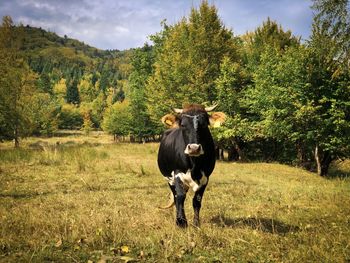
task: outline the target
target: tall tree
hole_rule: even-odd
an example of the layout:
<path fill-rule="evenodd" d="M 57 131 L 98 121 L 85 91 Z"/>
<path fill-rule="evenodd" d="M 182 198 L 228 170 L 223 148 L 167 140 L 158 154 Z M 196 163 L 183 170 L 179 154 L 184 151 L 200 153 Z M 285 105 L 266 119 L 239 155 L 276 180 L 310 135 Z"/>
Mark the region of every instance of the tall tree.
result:
<path fill-rule="evenodd" d="M 28 108 L 30 104 L 30 100 L 35 88 L 35 83 L 36 75 L 31 71 L 20 53 L 20 44 L 18 40 L 22 36 L 20 31 L 14 32 L 14 25 L 10 16 L 4 16 L 0 30 L 0 128 L 0 139 L 14 139 L 15 147 L 19 147 L 19 139 L 29 133 L 31 128 L 30 112 Z"/>
<path fill-rule="evenodd" d="M 174 26 L 166 28 L 166 34 L 163 34 L 161 48 L 157 54 L 156 60 L 154 66 L 154 72 L 149 80 L 147 87 L 147 93 L 149 101 L 149 109 L 153 118 L 158 121 L 160 117 L 172 107 L 181 107 L 181 104 L 191 102 L 201 103 L 206 102 L 210 103 L 216 100 L 215 87 L 214 81 L 218 77 L 220 64 L 224 56 L 232 57 L 236 57 L 236 43 L 231 31 L 225 28 L 218 16 L 216 6 L 210 6 L 207 1 L 203 1 L 198 10 L 193 8 L 188 19 L 184 18 Z"/>
<path fill-rule="evenodd" d="M 320 122 L 315 137 L 314 152 L 318 173 L 323 176 L 327 175 L 330 163 L 336 158 L 340 157 L 349 156 L 350 134 L 350 97 L 349 82 L 350 78 L 349 71 L 349 49 L 350 37 L 349 0 L 315 0 L 313 7 L 315 13 L 311 38 L 308 44 L 309 50 L 309 60 L 308 75 L 311 88 L 311 93 L 312 99 L 317 107 L 319 107 Z"/>
<path fill-rule="evenodd" d="M 145 43 L 144 47 L 139 49 L 135 51 L 132 61 L 132 72 L 129 77 L 130 95 L 130 112 L 132 116 L 130 125 L 131 133 L 140 140 L 144 137 L 153 135 L 157 133 L 157 126 L 152 121 L 147 111 L 146 88 L 147 81 L 153 71 L 154 55 L 154 49 Z"/>
<path fill-rule="evenodd" d="M 253 32 L 249 32 L 242 36 L 242 39 L 244 43 L 244 52 L 245 62 L 250 70 L 254 71 L 255 67 L 260 64 L 260 58 L 266 48 L 271 46 L 278 50 L 283 50 L 289 47 L 298 45 L 300 41 L 299 37 L 294 36 L 290 30 L 285 31 L 276 21 L 272 21 L 269 17 L 266 21 Z"/>
<path fill-rule="evenodd" d="M 73 79 L 69 81 L 68 82 L 66 93 L 66 99 L 67 103 L 76 104 L 77 106 L 80 102 L 80 99 L 78 87 L 78 83 L 76 79 Z"/>

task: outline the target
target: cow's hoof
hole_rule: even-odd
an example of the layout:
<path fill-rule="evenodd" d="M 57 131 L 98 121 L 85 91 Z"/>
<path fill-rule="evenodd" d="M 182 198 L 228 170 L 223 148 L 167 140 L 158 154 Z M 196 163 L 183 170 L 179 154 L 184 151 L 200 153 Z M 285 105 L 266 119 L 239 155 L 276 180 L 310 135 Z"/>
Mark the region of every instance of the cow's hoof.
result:
<path fill-rule="evenodd" d="M 178 218 L 177 220 L 176 218 L 176 225 L 182 228 L 186 228 L 188 226 L 187 221 L 187 220 L 182 218 Z"/>

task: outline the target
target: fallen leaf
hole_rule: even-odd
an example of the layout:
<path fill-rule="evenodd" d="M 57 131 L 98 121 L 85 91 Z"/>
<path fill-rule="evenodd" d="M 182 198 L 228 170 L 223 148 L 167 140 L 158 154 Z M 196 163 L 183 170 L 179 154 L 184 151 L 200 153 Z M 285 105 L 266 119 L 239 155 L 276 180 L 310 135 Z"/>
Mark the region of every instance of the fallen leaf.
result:
<path fill-rule="evenodd" d="M 129 249 L 128 246 L 123 245 L 122 247 L 121 245 L 121 252 L 124 254 L 129 253 Z"/>
<path fill-rule="evenodd" d="M 57 248 L 61 246 L 62 244 L 62 239 L 60 239 L 56 242 L 55 247 Z"/>

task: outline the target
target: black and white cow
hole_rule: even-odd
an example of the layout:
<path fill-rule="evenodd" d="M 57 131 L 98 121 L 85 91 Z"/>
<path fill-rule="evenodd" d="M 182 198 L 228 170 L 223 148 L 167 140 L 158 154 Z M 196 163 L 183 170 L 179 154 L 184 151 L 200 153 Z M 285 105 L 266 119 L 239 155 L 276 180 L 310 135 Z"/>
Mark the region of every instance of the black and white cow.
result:
<path fill-rule="evenodd" d="M 162 122 L 171 128 L 164 132 L 161 141 L 158 154 L 158 165 L 161 172 L 168 181 L 172 194 L 172 203 L 165 208 L 171 207 L 174 203 L 176 206 L 176 224 L 181 227 L 187 227 L 187 221 L 184 209 L 184 203 L 188 189 L 192 189 L 194 192 L 193 202 L 194 214 L 194 225 L 199 227 L 199 214 L 201 206 L 202 197 L 208 183 L 209 178 L 214 168 L 216 159 L 214 142 L 208 126 L 211 125 L 217 126 L 224 121 L 225 117 L 223 113 L 217 112 L 210 115 L 206 112 L 213 110 L 216 106 L 205 108 L 201 105 L 195 104 L 191 104 L 181 109 L 175 109 L 177 115 L 167 114 L 162 118 Z"/>

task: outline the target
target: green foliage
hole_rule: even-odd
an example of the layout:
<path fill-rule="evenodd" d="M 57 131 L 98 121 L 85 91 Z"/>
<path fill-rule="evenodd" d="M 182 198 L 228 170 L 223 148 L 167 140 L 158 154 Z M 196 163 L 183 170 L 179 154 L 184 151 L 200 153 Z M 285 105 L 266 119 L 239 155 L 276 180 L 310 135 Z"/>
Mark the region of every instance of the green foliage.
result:
<path fill-rule="evenodd" d="M 305 126 L 308 127 L 308 121 L 305 121 L 306 125 L 301 126 L 296 122 L 295 117 L 300 108 L 305 109 L 304 105 L 311 105 L 304 93 L 307 91 L 305 56 L 302 48 L 290 48 L 284 53 L 278 51 L 273 48 L 264 52 L 261 58 L 261 63 L 258 67 L 254 75 L 254 86 L 247 90 L 244 102 L 250 113 L 256 116 L 256 125 L 261 128 L 261 132 L 266 137 L 270 137 L 279 140 L 283 140 L 287 138 L 292 139 L 299 139 L 297 135 L 297 129 L 301 129 L 300 132 L 304 132 Z M 292 133 L 296 138 L 291 137 Z M 285 73 L 288 68 L 288 74 Z M 307 116 L 307 113 L 302 116 Z"/>
<path fill-rule="evenodd" d="M 40 76 L 39 80 L 38 78 L 38 86 L 42 91 L 43 92 L 52 94 L 53 93 L 52 86 L 49 76 L 47 73 L 43 73 Z"/>
<path fill-rule="evenodd" d="M 105 110 L 107 106 L 106 97 L 106 95 L 102 92 L 100 92 L 97 97 L 93 100 L 92 105 L 92 115 L 95 116 L 95 121 L 94 121 L 97 125 L 97 127 L 101 127 L 100 126 L 104 117 Z"/>
<path fill-rule="evenodd" d="M 69 103 L 77 105 L 80 103 L 80 98 L 77 84 L 78 86 L 77 80 L 73 79 L 73 80 L 68 81 L 68 83 L 66 91 L 66 102 Z"/>
<path fill-rule="evenodd" d="M 195 102 L 196 103 L 211 102 L 216 100 L 215 87 L 214 81 L 218 77 L 220 64 L 225 55 L 234 59 L 236 55 L 235 42 L 231 31 L 225 28 L 218 16 L 215 6 L 210 6 L 207 1 L 203 1 L 198 11 L 193 8 L 188 19 L 184 18 L 172 27 L 166 27 L 163 37 L 157 38 L 158 41 L 163 41 L 159 46 L 159 50 L 157 50 L 154 66 L 154 71 L 148 82 L 147 89 L 148 98 L 149 102 L 148 107 L 154 121 L 159 121 L 160 117 L 167 112 L 172 107 L 181 107 L 183 103 Z"/>
<path fill-rule="evenodd" d="M 121 136 L 126 136 L 130 134 L 130 124 L 131 116 L 129 106 L 129 102 L 125 100 L 123 103 L 116 103 L 114 104 L 106 110 L 102 124 L 102 129 L 110 134 Z"/>
<path fill-rule="evenodd" d="M 32 133 L 36 135 L 52 136 L 58 128 L 60 110 L 60 106 L 56 100 L 51 97 L 49 93 L 37 93 L 32 97 L 30 107 L 31 117 L 33 124 Z"/>
<path fill-rule="evenodd" d="M 276 21 L 272 21 L 268 17 L 267 21 L 263 22 L 262 26 L 258 27 L 254 32 L 249 32 L 242 36 L 242 39 L 244 43 L 244 53 L 245 61 L 249 70 L 254 71 L 255 67 L 260 64 L 261 55 L 264 51 L 267 45 L 273 47 L 278 50 L 283 50 L 289 47 L 297 46 L 300 42 L 299 38 L 293 36 L 291 31 L 284 31 L 282 27 L 278 25 Z"/>
<path fill-rule="evenodd" d="M 155 124 L 153 123 L 147 110 L 146 90 L 147 80 L 151 75 L 153 71 L 152 66 L 154 62 L 154 51 L 151 47 L 146 44 L 143 48 L 136 50 L 133 57 L 132 62 L 133 71 L 130 75 L 129 79 L 130 93 L 130 112 L 132 117 L 130 124 L 130 130 L 131 134 L 140 139 L 146 136 L 154 135 L 159 133 L 158 123 Z"/>
<path fill-rule="evenodd" d="M 81 79 L 78 85 L 78 90 L 81 101 L 86 102 L 91 102 L 96 98 L 98 94 L 98 90 L 94 83 L 93 82 L 93 75 L 91 74 L 84 74 Z"/>
<path fill-rule="evenodd" d="M 23 35 L 21 31 L 15 32 L 13 23 L 11 17 L 5 16 L 0 27 L 0 128 L 0 140 L 7 139 L 14 139 L 16 148 L 19 146 L 19 138 L 25 136 L 30 132 L 32 125 L 30 117 L 29 109 L 31 97 L 34 92 L 36 76 L 29 68 L 19 50 L 20 42 L 18 41 Z"/>
<path fill-rule="evenodd" d="M 349 54 L 350 46 L 350 18 L 349 20 L 350 12 L 350 5 L 348 0 L 313 0 L 313 5 L 312 7 L 316 13 L 314 18 L 312 39 L 311 43 L 315 41 L 319 37 L 323 38 L 323 40 L 327 39 L 332 42 L 333 51 L 330 55 L 334 55 L 337 59 L 337 63 L 344 64 L 342 65 L 348 68 L 349 64 L 350 52 Z"/>
<path fill-rule="evenodd" d="M 59 116 L 59 128 L 62 129 L 81 129 L 81 128 L 83 124 L 83 115 L 75 105 L 69 104 L 63 104 L 62 107 L 61 112 Z"/>
<path fill-rule="evenodd" d="M 224 58 L 220 66 L 220 74 L 216 80 L 215 80 L 217 96 L 217 100 L 219 103 L 221 110 L 231 116 L 240 111 L 239 98 L 241 96 L 241 92 L 244 88 L 248 79 L 247 75 L 244 68 L 237 62 L 232 62 L 229 57 L 224 57 Z"/>

